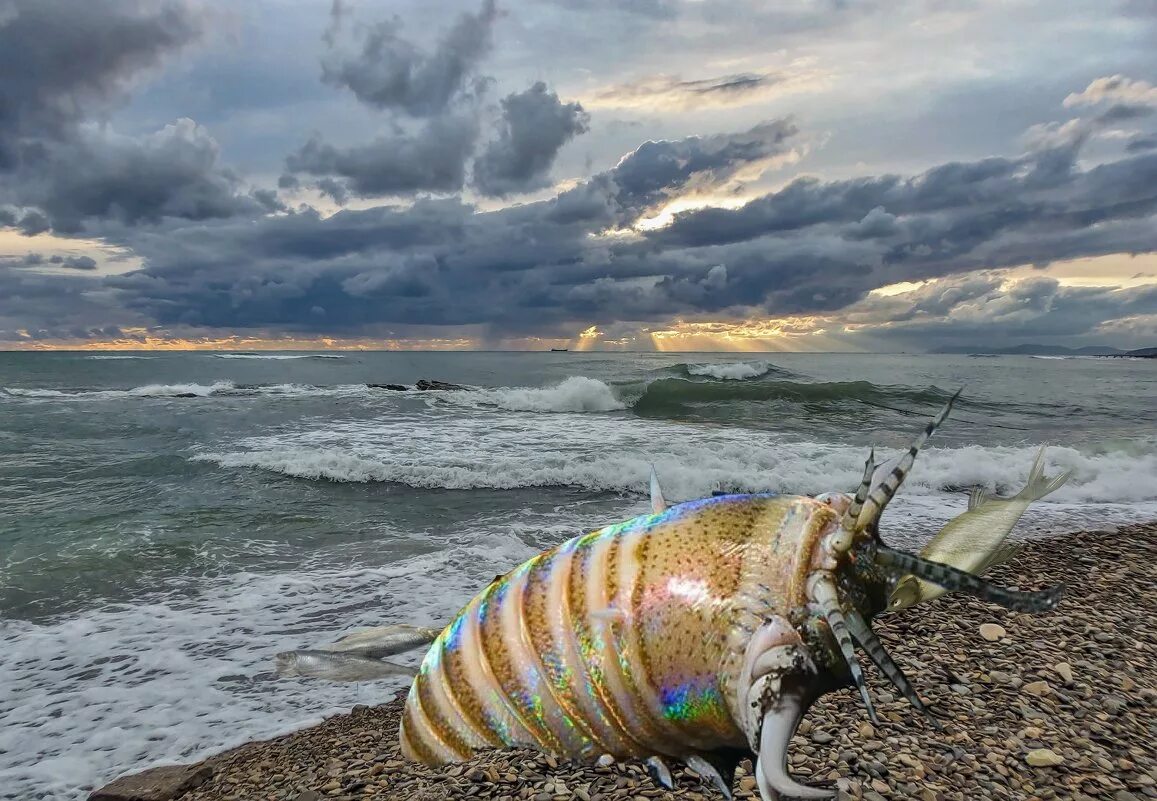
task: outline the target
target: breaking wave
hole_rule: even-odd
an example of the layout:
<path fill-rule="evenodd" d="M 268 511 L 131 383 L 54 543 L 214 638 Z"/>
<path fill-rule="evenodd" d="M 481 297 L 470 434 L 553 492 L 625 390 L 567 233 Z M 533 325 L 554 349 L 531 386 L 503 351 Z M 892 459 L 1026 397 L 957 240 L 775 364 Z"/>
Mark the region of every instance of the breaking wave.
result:
<path fill-rule="evenodd" d="M 608 416 L 591 417 L 582 427 L 545 417 L 540 424 L 527 424 L 525 417 L 510 415 L 505 419 L 461 418 L 433 426 L 409 419 L 340 424 L 332 428 L 244 440 L 227 449 L 197 454 L 192 459 L 231 468 L 250 468 L 302 479 L 342 482 L 391 482 L 424 489 L 511 489 L 556 486 L 603 492 L 645 494 L 652 463 L 670 499 L 703 497 L 713 491 L 814 493 L 855 488 L 863 471 L 864 447 L 808 441 L 785 441 L 781 436 L 751 431 Z M 1157 441 L 1146 441 L 1127 451 L 1089 452 L 1067 447 L 1048 448 L 1049 474 L 1068 468 L 1074 477 L 1048 501 L 1079 503 L 1132 503 L 1157 501 Z M 1022 489 L 1037 449 L 1033 446 L 973 446 L 926 449 L 902 494 L 941 496 L 976 486 L 1007 495 Z"/>
<path fill-rule="evenodd" d="M 770 375 L 787 377 L 796 375 L 790 371 L 775 366 L 764 360 L 754 362 L 736 362 L 693 364 L 680 364 L 667 368 L 667 372 L 687 377 L 704 378 L 726 381 L 738 381 L 754 379 Z"/>
<path fill-rule="evenodd" d="M 883 386 L 865 382 L 811 383 L 787 380 L 744 380 L 746 375 L 756 376 L 756 367 L 746 362 L 726 365 L 704 365 L 703 370 L 723 377 L 710 381 L 670 378 L 609 384 L 594 378 L 576 375 L 550 387 L 510 387 L 469 390 L 432 394 L 431 398 L 463 406 L 511 411 L 547 413 L 603 413 L 630 410 L 642 417 L 680 417 L 698 408 L 736 403 L 777 401 L 832 409 L 854 403 L 882 406 L 897 403 L 933 407 L 944 403 L 951 394 L 935 387 L 918 388 L 899 386 Z M 962 400 L 961 405 L 980 405 L 978 401 Z M 769 376 L 771 368 L 759 376 Z"/>
<path fill-rule="evenodd" d="M 599 380 L 582 376 L 571 376 L 553 387 L 539 388 L 520 387 L 472 390 L 447 393 L 439 397 L 457 404 L 476 407 L 490 407 L 512 411 L 537 412 L 606 412 L 626 409 L 628 404 L 615 393 L 611 386 Z"/>
<path fill-rule="evenodd" d="M 784 380 L 701 382 L 673 378 L 652 381 L 633 405 L 634 411 L 641 416 L 662 417 L 685 413 L 696 405 L 732 402 L 756 402 L 779 401 L 823 407 L 838 407 L 854 402 L 885 406 L 897 402 L 933 405 L 944 403 L 951 394 L 934 387 L 919 388 L 900 386 L 883 386 L 864 381 L 847 382 L 811 383 Z"/>
<path fill-rule="evenodd" d="M 117 360 L 152 360 L 156 358 L 150 356 L 128 355 L 98 354 L 96 355 L 89 355 L 84 358 L 91 360 L 106 360 L 110 361 Z"/>

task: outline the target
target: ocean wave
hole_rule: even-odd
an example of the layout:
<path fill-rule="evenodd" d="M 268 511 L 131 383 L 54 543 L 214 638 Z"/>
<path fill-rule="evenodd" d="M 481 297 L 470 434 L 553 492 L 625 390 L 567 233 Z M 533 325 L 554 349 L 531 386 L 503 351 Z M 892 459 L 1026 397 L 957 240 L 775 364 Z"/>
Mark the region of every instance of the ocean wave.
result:
<path fill-rule="evenodd" d="M 47 389 L 1 388 L 10 396 L 31 398 L 85 400 L 135 397 L 148 398 L 161 398 L 206 397 L 235 390 L 235 383 L 228 381 L 219 381 L 209 385 L 193 383 L 171 384 L 151 384 L 124 390 L 61 390 Z"/>
<path fill-rule="evenodd" d="M 646 494 L 651 466 L 655 465 L 669 499 L 704 497 L 717 490 L 744 492 L 768 491 L 801 494 L 853 489 L 859 482 L 865 453 L 863 448 L 818 442 L 791 441 L 747 430 L 683 425 L 613 416 L 592 416 L 582 427 L 545 418 L 530 425 L 521 417 L 510 415 L 508 420 L 458 419 L 437 425 L 413 420 L 364 421 L 359 424 L 245 440 L 236 447 L 203 451 L 192 458 L 226 467 L 256 469 L 295 478 L 341 482 L 390 482 L 426 489 L 512 489 L 557 486 L 600 492 Z M 1072 469 L 1075 477 L 1048 500 L 1075 503 L 1128 503 L 1157 501 L 1157 442 L 1134 450 L 1092 453 L 1066 447 L 1049 447 L 1050 472 Z M 975 485 L 1006 495 L 1021 490 L 1037 449 L 1032 446 L 971 446 L 928 449 L 923 453 L 902 493 L 909 495 L 954 495 Z"/>
<path fill-rule="evenodd" d="M 91 360 L 152 360 L 156 358 L 152 356 L 126 355 L 99 354 L 85 356 L 86 359 Z"/>
<path fill-rule="evenodd" d="M 700 381 L 683 378 L 667 378 L 612 384 L 585 376 L 572 376 L 557 384 L 546 387 L 509 387 L 465 390 L 431 395 L 431 399 L 474 408 L 490 408 L 509 411 L 547 413 L 570 412 L 605 413 L 631 409 L 641 417 L 676 417 L 689 412 L 697 406 L 731 403 L 780 401 L 789 403 L 835 408 L 858 402 L 882 407 L 895 402 L 932 407 L 944 404 L 951 394 L 935 387 L 883 386 L 864 381 L 850 382 L 814 383 L 786 380 L 745 380 L 746 376 L 756 377 L 757 367 L 745 362 L 726 365 L 703 365 L 703 374 L 723 376 L 716 380 Z M 958 405 L 984 405 L 963 398 Z M 758 376 L 769 376 L 775 368 Z"/>
<path fill-rule="evenodd" d="M 368 393 L 369 389 L 363 384 L 320 386 L 301 384 L 239 385 L 231 381 L 216 381 L 211 384 L 189 383 L 165 384 L 154 384 L 126 389 L 75 389 L 63 390 L 2 387 L 0 391 L 12 397 L 45 400 L 89 401 L 134 398 L 202 398 L 217 397 L 240 398 L 276 398 L 359 395 Z"/>
<path fill-rule="evenodd" d="M 748 380 L 762 377 L 767 375 L 792 376 L 792 372 L 775 366 L 765 361 L 755 362 L 736 362 L 693 364 L 680 364 L 669 368 L 669 372 L 680 374 L 690 377 L 701 377 L 719 380 Z"/>
<path fill-rule="evenodd" d="M 535 412 L 606 412 L 626 409 L 628 405 L 610 386 L 600 380 L 583 376 L 572 376 L 553 386 L 544 388 L 516 387 L 459 391 L 440 394 L 439 398 L 456 404 L 477 407 L 490 407 L 512 411 Z"/>
<path fill-rule="evenodd" d="M 883 386 L 864 381 L 815 383 L 784 380 L 705 382 L 674 378 L 665 378 L 652 381 L 632 405 L 635 412 L 641 416 L 656 417 L 673 416 L 688 412 L 695 405 L 735 402 L 758 402 L 779 401 L 832 408 L 858 402 L 884 406 L 896 402 L 931 405 L 943 404 L 951 395 L 935 387 Z M 969 400 L 963 399 L 960 405 L 969 405 Z"/>
<path fill-rule="evenodd" d="M 209 354 L 212 358 L 240 360 L 289 360 L 312 359 L 342 359 L 347 358 L 343 355 L 331 354 L 269 354 L 227 353 L 225 354 Z"/>
<path fill-rule="evenodd" d="M 230 381 L 217 381 L 210 385 L 192 383 L 172 384 L 158 384 L 148 385 L 127 390 L 124 394 L 136 397 L 206 397 L 235 389 L 235 384 Z"/>

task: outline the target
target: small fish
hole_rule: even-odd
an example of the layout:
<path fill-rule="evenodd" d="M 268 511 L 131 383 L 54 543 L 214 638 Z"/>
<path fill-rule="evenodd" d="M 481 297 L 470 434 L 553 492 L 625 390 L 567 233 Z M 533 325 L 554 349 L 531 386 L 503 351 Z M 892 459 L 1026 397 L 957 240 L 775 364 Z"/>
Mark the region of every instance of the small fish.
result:
<path fill-rule="evenodd" d="M 972 492 L 967 511 L 947 523 L 919 554 L 924 559 L 944 564 L 979 576 L 992 567 L 1009 560 L 1019 551 L 1021 546 L 1007 544 L 1005 540 L 1029 505 L 1053 492 L 1067 482 L 1073 471 L 1067 471 L 1053 478 L 1044 475 L 1046 446 L 1042 446 L 1036 457 L 1025 488 L 1018 494 L 1009 498 L 985 497 L 979 487 Z M 946 592 L 943 588 L 908 574 L 897 584 L 890 597 L 888 611 L 897 611 L 938 597 Z"/>
<path fill-rule="evenodd" d="M 344 636 L 334 643 L 316 649 L 321 651 L 347 653 L 373 659 L 377 659 L 411 650 L 432 643 L 437 637 L 441 630 L 401 624 L 394 624 L 361 630 Z"/>
<path fill-rule="evenodd" d="M 300 650 L 278 653 L 275 657 L 275 672 L 282 677 L 306 677 L 341 682 L 369 681 L 395 677 L 411 677 L 417 674 L 415 669 L 385 661 L 347 653 L 317 650 Z"/>

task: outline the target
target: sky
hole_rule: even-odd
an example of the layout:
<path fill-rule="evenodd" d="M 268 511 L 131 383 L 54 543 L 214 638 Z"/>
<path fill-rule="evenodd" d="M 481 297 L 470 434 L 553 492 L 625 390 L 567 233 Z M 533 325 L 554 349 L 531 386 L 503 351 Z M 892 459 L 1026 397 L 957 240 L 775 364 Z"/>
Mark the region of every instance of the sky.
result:
<path fill-rule="evenodd" d="M 0 348 L 351 348 L 812 351 L 911 351 L 1018 344 L 1156 346 L 1157 336 L 1157 0 L 301 0 L 0 0 L 0 330 Z"/>

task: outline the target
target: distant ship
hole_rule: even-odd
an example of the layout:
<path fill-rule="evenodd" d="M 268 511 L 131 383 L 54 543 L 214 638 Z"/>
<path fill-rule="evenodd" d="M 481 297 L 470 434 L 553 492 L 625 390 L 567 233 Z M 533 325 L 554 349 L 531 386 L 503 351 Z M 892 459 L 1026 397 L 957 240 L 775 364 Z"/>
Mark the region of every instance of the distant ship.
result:
<path fill-rule="evenodd" d="M 553 352 L 567 352 L 568 348 L 563 347 L 565 348 L 551 348 L 550 351 Z"/>

